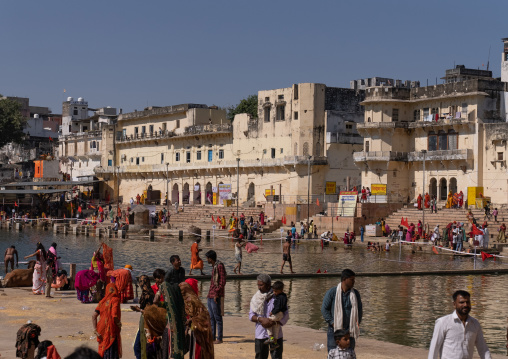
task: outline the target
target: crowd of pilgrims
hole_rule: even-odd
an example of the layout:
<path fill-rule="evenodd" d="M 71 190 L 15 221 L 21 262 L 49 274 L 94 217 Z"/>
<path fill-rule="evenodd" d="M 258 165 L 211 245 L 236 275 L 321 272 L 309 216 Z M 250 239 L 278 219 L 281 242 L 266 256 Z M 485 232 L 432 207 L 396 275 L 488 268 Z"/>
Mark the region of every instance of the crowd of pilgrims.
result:
<path fill-rule="evenodd" d="M 99 343 L 98 352 L 101 358 L 122 358 L 122 345 L 120 332 L 122 327 L 120 305 L 134 299 L 133 283 L 138 283 L 141 293 L 135 306 L 131 306 L 132 311 L 140 312 L 140 323 L 134 347 L 136 358 L 160 359 L 169 358 L 182 358 L 189 352 L 192 359 L 206 359 L 214 357 L 214 340 L 209 312 L 199 298 L 198 281 L 192 278 L 185 279 L 185 271 L 180 266 L 179 256 L 171 256 L 172 268 L 167 272 L 162 269 L 156 269 L 153 274 L 156 283 L 152 285 L 148 276 L 142 275 L 136 278 L 131 265 L 127 265 L 123 268 L 114 269 L 112 249 L 103 242 L 93 254 L 90 268 L 77 272 L 74 283 L 77 299 L 83 303 L 97 303 L 92 319 L 95 334 Z M 33 294 L 51 296 L 51 284 L 48 289 L 47 283 L 53 284 L 53 288 L 66 288 L 62 285 L 56 286 L 59 270 L 59 263 L 56 251 L 57 246 L 54 242 L 48 252 L 39 241 L 35 254 L 26 257 L 36 257 L 36 262 L 33 277 Z M 34 333 L 40 332 L 40 328 L 34 323 L 24 325 L 19 331 L 16 345 L 20 353 L 19 357 L 26 358 L 28 347 L 26 342 L 34 341 Z M 52 343 L 45 341 L 41 350 L 48 354 L 45 358 L 60 358 Z M 61 275 L 68 287 L 66 273 Z M 202 261 L 196 267 L 202 269 L 203 265 Z"/>

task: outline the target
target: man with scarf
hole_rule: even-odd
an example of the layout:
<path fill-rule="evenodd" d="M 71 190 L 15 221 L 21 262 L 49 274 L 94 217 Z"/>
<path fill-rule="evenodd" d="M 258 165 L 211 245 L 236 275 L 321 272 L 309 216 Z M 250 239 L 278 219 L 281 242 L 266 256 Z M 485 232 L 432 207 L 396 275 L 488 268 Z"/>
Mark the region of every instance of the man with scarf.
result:
<path fill-rule="evenodd" d="M 271 277 L 266 274 L 260 274 L 257 278 L 258 291 L 253 296 L 250 303 L 249 318 L 250 321 L 256 323 L 255 330 L 255 359 L 267 359 L 270 350 L 269 345 L 264 344 L 265 340 L 269 337 L 266 328 L 272 327 L 274 323 L 271 319 L 268 318 L 274 306 L 274 297 L 271 285 Z M 278 335 L 277 344 L 279 345 L 271 354 L 272 359 L 278 359 L 282 358 L 283 348 L 283 339 L 282 326 L 286 324 L 289 319 L 288 311 L 286 311 L 279 323 L 281 326 Z"/>
<path fill-rule="evenodd" d="M 322 305 L 321 310 L 323 317 L 328 324 L 327 337 L 327 345 L 328 351 L 336 347 L 336 343 L 334 339 L 334 332 L 340 329 L 349 330 L 351 337 L 350 344 L 350 348 L 354 349 L 356 341 L 359 335 L 359 325 L 361 322 L 363 314 L 363 308 L 359 292 L 353 288 L 355 283 L 355 273 L 349 269 L 343 269 L 341 276 L 341 282 L 337 287 L 333 287 L 325 294 Z"/>
<path fill-rule="evenodd" d="M 214 340 L 214 344 L 221 344 L 223 340 L 223 320 L 222 318 L 224 314 L 224 297 L 226 281 L 226 271 L 224 266 L 221 262 L 217 260 L 217 255 L 214 250 L 210 250 L 205 255 L 209 264 L 213 266 L 211 277 L 211 281 L 209 291 L 207 298 L 208 310 L 210 315 Z"/>

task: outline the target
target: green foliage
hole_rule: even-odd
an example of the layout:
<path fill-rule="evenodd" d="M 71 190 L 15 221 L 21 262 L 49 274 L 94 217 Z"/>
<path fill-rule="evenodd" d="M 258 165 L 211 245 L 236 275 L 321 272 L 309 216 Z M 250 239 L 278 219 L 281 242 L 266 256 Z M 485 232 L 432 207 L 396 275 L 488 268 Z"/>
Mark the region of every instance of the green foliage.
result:
<path fill-rule="evenodd" d="M 23 129 L 26 125 L 27 120 L 21 115 L 21 105 L 16 101 L 8 99 L 0 99 L 0 148 L 11 142 L 22 143 L 24 136 Z"/>
<path fill-rule="evenodd" d="M 232 121 L 237 113 L 238 114 L 245 113 L 249 114 L 254 118 L 258 117 L 258 95 L 251 95 L 246 99 L 242 99 L 239 104 L 235 107 L 229 107 L 227 114 L 228 119 Z"/>

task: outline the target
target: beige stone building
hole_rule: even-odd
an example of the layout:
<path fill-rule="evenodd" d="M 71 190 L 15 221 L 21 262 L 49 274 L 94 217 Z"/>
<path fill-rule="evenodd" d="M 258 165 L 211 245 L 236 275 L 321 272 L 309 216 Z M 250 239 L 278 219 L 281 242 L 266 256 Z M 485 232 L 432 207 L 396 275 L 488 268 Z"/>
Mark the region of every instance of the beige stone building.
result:
<path fill-rule="evenodd" d="M 310 168 L 311 200 L 325 197 L 325 185 L 332 182 L 335 192 L 341 188 L 360 184 L 360 171 L 355 167 L 352 157 L 353 151 L 361 149 L 362 140 L 356 131 L 356 123 L 363 121 L 363 109 L 360 103 L 363 99 L 364 91 L 329 87 L 322 84 L 304 83 L 281 89 L 262 91 L 258 92 L 258 118 L 252 118 L 246 114 L 237 115 L 232 123 L 226 119 L 226 112 L 213 106 L 191 104 L 154 108 L 120 115 L 114 129 L 115 134 L 104 130 L 103 135 L 101 166 L 94 169 L 98 178 L 106 180 L 104 190 L 109 189 L 125 202 L 146 190 L 150 185 L 153 190 L 160 190 L 163 199 L 168 192 L 171 203 L 211 204 L 219 202 L 219 187 L 230 186 L 233 199 L 238 189 L 240 203 L 266 203 L 265 195 L 273 194 L 285 203 L 307 203 L 308 173 Z M 336 194 L 329 194 L 327 200 L 336 200 Z"/>
<path fill-rule="evenodd" d="M 443 84 L 405 89 L 388 86 L 379 86 L 366 88 L 364 124 L 358 125 L 358 130 L 364 138 L 364 149 L 354 154 L 355 162 L 362 172 L 362 184 L 369 187 L 376 184 L 386 184 L 388 202 L 414 202 L 419 193 L 436 195 L 441 204 L 445 202 L 449 191 L 456 192 L 463 191 L 465 198 L 468 194 L 467 187 L 483 187 L 483 195 L 492 197 L 495 204 L 508 204 L 508 177 L 506 169 L 506 144 L 508 129 L 506 122 L 505 105 L 506 83 L 492 77 L 491 71 L 469 69 L 458 65 L 455 69 L 447 70 Z"/>

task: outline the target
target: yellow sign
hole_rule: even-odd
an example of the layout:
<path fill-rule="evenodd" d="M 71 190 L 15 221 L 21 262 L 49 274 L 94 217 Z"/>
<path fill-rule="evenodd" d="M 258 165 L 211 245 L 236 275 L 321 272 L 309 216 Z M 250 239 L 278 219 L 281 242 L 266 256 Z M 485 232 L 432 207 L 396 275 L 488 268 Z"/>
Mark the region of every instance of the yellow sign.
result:
<path fill-rule="evenodd" d="M 213 205 L 217 205 L 217 193 L 215 192 L 213 192 Z"/>
<path fill-rule="evenodd" d="M 467 206 L 474 205 L 476 204 L 476 198 L 480 198 L 483 196 L 484 188 L 482 187 L 468 187 L 467 194 L 467 199 L 468 201 Z"/>
<path fill-rule="evenodd" d="M 275 190 L 265 189 L 265 197 L 272 195 L 275 195 Z"/>
<path fill-rule="evenodd" d="M 325 187 L 325 192 L 327 195 L 331 194 L 335 194 L 336 192 L 336 182 L 326 182 Z"/>
<path fill-rule="evenodd" d="M 371 194 L 374 195 L 386 195 L 387 191 L 387 185 L 385 184 L 371 184 Z"/>

